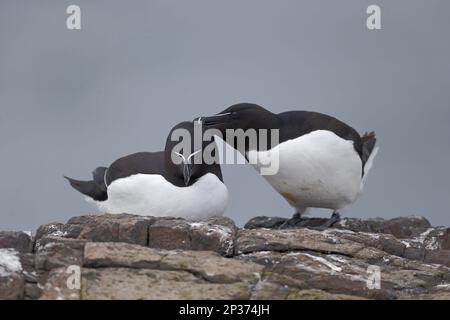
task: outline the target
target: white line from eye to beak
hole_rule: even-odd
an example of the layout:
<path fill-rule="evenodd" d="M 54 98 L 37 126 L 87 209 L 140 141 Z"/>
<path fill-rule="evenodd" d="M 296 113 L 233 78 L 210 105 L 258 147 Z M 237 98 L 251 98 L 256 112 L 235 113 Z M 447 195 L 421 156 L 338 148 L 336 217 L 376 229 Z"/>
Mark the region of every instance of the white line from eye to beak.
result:
<path fill-rule="evenodd" d="M 186 163 L 186 159 L 183 155 L 183 154 L 176 152 L 173 153 L 181 157 L 183 161 L 183 163 Z"/>
<path fill-rule="evenodd" d="M 229 115 L 232 113 L 230 112 L 227 113 L 217 114 L 213 117 L 222 116 Z"/>
<path fill-rule="evenodd" d="M 196 151 L 188 156 L 187 161 L 190 162 L 190 159 L 202 150 L 200 149 Z"/>
<path fill-rule="evenodd" d="M 188 164 L 190 163 L 191 158 L 201 151 L 201 149 L 198 150 L 193 153 L 191 153 L 186 159 L 185 156 L 183 154 L 176 152 L 174 152 L 174 153 L 182 158 L 183 162 L 183 163 Z"/>

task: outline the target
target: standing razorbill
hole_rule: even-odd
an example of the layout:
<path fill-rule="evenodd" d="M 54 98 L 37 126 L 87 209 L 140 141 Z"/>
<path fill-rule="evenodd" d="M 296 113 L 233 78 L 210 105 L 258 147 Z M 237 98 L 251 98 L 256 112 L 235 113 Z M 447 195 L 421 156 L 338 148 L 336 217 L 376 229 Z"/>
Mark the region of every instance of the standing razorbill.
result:
<path fill-rule="evenodd" d="M 262 149 L 258 142 L 257 148 L 250 149 L 249 145 L 245 145 L 245 156 L 247 160 L 251 159 L 270 158 L 270 154 L 278 154 L 279 167 L 278 172 L 272 175 L 263 176 L 281 196 L 282 195 L 295 210 L 295 215 L 282 226 L 292 225 L 299 221 L 308 208 L 314 207 L 332 209 L 333 213 L 330 219 L 321 227 L 330 227 L 340 219 L 339 211 L 351 204 L 358 198 L 362 191 L 364 183 L 377 151 L 375 147 L 376 139 L 373 132 L 360 136 L 355 129 L 333 117 L 321 113 L 305 111 L 292 111 L 275 114 L 256 104 L 243 103 L 232 106 L 213 116 L 196 118 L 198 122 L 202 122 L 206 129 L 218 129 L 225 138 L 227 129 L 241 130 L 256 129 L 259 135 L 259 129 L 279 129 L 279 145 Z M 236 149 L 234 141 L 225 141 Z M 260 167 L 257 161 L 252 163 L 256 168 Z M 271 146 L 270 140 L 267 145 Z"/>
<path fill-rule="evenodd" d="M 164 152 L 142 152 L 129 155 L 115 161 L 108 167 L 99 167 L 93 171 L 93 181 L 80 181 L 65 177 L 76 190 L 87 196 L 87 200 L 96 204 L 101 211 L 107 213 L 126 213 L 153 216 L 164 216 L 179 217 L 191 219 L 203 219 L 213 216 L 223 215 L 228 201 L 228 191 L 223 181 L 220 165 L 216 163 L 208 165 L 203 162 L 193 161 L 194 156 L 214 141 L 203 142 L 199 150 L 194 150 L 194 122 L 182 122 L 173 128 L 167 138 Z M 172 133 L 177 129 L 185 129 L 189 131 L 191 139 L 188 143 L 190 150 L 184 150 L 180 153 L 172 150 L 180 141 L 172 141 Z M 179 157 L 178 165 L 172 160 Z"/>

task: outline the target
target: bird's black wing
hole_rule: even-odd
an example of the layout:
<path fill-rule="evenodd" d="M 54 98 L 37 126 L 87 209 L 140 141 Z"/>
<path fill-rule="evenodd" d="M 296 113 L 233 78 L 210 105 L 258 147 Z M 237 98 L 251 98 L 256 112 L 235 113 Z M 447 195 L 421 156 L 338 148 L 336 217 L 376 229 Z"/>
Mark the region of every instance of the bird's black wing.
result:
<path fill-rule="evenodd" d="M 361 158 L 363 154 L 363 145 L 361 137 L 355 129 L 341 121 L 331 116 L 316 112 L 304 111 L 290 111 L 288 112 L 280 113 L 278 116 L 281 122 L 282 126 L 280 126 L 280 143 L 309 133 L 318 130 L 325 130 L 333 132 L 338 136 L 346 140 L 350 140 L 354 142 L 354 148 Z"/>
<path fill-rule="evenodd" d="M 115 180 L 131 176 L 137 174 L 159 174 L 164 175 L 165 170 L 164 161 L 164 152 L 139 152 L 120 158 L 112 163 L 108 169 L 106 173 L 105 180 L 107 185 L 109 185 Z"/>

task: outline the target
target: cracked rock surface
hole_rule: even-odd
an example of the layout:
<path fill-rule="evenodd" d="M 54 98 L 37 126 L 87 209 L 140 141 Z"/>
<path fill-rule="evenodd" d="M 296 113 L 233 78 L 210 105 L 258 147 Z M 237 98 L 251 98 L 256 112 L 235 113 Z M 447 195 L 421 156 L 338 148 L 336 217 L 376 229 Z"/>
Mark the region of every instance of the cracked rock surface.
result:
<path fill-rule="evenodd" d="M 364 220 L 349 218 L 341 220 L 334 228 L 323 231 L 308 229 L 323 223 L 323 219 L 311 218 L 285 229 L 278 229 L 286 219 L 277 217 L 254 217 L 240 230 L 229 218 L 217 217 L 204 221 L 189 221 L 181 219 L 146 217 L 127 214 L 113 214 L 76 216 L 65 223 L 49 223 L 38 228 L 34 237 L 24 232 L 0 231 L 0 299 L 325 299 L 450 299 L 450 229 L 445 227 L 432 227 L 425 218 L 416 216 L 402 217 L 389 220 L 375 219 Z"/>

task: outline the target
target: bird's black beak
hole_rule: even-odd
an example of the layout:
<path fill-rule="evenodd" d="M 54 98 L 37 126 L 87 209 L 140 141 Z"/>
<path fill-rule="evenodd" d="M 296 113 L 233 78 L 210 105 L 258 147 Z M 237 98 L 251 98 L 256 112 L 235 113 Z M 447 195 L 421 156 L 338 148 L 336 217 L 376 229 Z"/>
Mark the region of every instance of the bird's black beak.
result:
<path fill-rule="evenodd" d="M 191 164 L 188 163 L 184 163 L 183 166 L 183 173 L 185 185 L 188 186 L 188 184 L 189 184 L 192 172 L 191 168 Z"/>
<path fill-rule="evenodd" d="M 193 120 L 201 123 L 206 127 L 214 128 L 215 126 L 226 123 L 230 120 L 231 120 L 231 113 L 220 113 L 212 116 L 202 117 L 195 118 L 197 119 Z"/>

